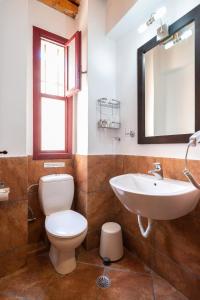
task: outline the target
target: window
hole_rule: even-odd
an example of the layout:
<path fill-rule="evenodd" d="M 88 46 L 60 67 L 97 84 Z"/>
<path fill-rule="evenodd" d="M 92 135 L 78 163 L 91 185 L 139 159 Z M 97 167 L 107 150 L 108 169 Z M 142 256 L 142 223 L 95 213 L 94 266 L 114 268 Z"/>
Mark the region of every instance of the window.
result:
<path fill-rule="evenodd" d="M 73 95 L 80 90 L 80 71 L 81 67 L 80 60 L 80 50 L 81 36 L 79 31 L 69 40 L 33 26 L 33 155 L 34 159 L 68 158 L 72 153 L 72 135 Z"/>

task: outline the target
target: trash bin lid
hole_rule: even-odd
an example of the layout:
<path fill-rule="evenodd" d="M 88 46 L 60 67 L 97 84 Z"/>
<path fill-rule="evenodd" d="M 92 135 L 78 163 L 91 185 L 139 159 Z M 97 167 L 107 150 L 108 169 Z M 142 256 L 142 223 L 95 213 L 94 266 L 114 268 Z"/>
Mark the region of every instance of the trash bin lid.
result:
<path fill-rule="evenodd" d="M 112 222 L 108 222 L 104 224 L 103 223 L 102 230 L 103 231 L 109 233 L 115 233 L 121 231 L 121 227 L 118 223 Z"/>

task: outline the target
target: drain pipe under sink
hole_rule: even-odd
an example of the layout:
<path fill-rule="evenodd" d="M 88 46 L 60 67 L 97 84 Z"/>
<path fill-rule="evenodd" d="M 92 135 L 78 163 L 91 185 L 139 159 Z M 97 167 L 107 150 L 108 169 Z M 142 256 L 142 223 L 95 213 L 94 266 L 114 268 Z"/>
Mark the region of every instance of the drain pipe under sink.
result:
<path fill-rule="evenodd" d="M 148 237 L 150 232 L 151 232 L 152 224 L 153 224 L 153 220 L 149 218 L 148 219 L 148 224 L 146 230 L 144 228 L 142 223 L 141 216 L 139 215 L 137 215 L 138 223 L 140 231 L 143 237 L 146 238 Z"/>

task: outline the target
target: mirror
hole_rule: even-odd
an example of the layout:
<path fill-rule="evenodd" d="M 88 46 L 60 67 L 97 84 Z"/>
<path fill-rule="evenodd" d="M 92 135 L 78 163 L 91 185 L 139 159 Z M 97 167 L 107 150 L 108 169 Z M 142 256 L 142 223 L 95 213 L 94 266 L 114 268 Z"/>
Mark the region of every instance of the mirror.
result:
<path fill-rule="evenodd" d="M 169 40 L 159 45 L 144 54 L 145 65 L 145 136 L 158 136 L 190 133 L 195 131 L 195 95 L 194 91 L 195 87 L 194 74 L 195 66 L 194 55 L 195 51 L 194 46 L 194 22 L 179 31 L 169 38 Z"/>
<path fill-rule="evenodd" d="M 138 105 L 139 113 L 138 115 L 139 143 L 168 143 L 187 142 L 188 136 L 200 128 L 198 123 L 194 117 L 200 118 L 200 112 L 196 109 L 199 102 L 199 89 L 195 87 L 195 82 L 200 72 L 199 68 L 196 72 L 197 63 L 195 53 L 200 53 L 198 44 L 195 41 L 195 35 L 198 30 L 197 23 L 193 17 L 198 13 L 194 10 L 170 26 L 170 36 L 162 42 L 158 43 L 155 38 L 143 46 L 138 51 Z"/>

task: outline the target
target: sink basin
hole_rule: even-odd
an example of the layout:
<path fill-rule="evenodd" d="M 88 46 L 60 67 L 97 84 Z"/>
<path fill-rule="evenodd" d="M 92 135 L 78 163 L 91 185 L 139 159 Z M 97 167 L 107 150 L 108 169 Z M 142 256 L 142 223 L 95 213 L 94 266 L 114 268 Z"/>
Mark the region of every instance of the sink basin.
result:
<path fill-rule="evenodd" d="M 179 218 L 187 214 L 193 210 L 197 204 L 200 197 L 200 191 L 195 188 L 191 183 L 187 182 L 164 178 L 163 180 L 158 180 L 153 176 L 135 173 L 137 174 L 127 174 L 115 177 L 110 180 L 110 184 L 114 192 L 123 205 L 130 211 L 138 215 L 156 220 L 167 220 Z"/>

